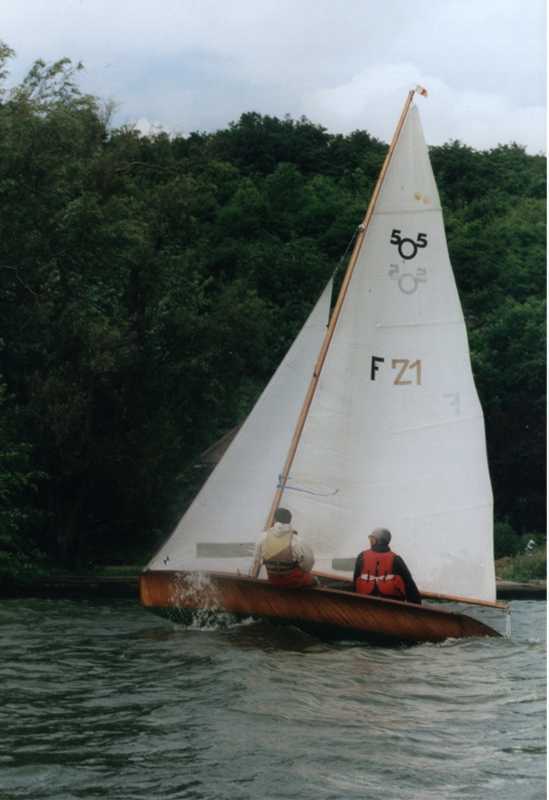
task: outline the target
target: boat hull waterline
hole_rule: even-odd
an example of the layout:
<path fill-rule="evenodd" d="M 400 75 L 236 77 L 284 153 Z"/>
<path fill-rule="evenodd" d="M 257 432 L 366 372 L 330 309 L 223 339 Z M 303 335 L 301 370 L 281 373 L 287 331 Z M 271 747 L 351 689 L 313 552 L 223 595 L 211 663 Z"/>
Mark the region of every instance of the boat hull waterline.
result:
<path fill-rule="evenodd" d="M 481 622 L 465 615 L 393 600 L 363 596 L 352 592 L 322 587 L 294 589 L 281 589 L 270 584 L 267 580 L 218 572 L 162 571 L 145 571 L 140 577 L 139 589 L 141 605 L 159 613 L 204 612 L 267 619 L 275 622 L 292 624 L 314 633 L 369 641 L 414 643 L 419 642 L 439 642 L 449 638 L 500 636 L 498 632 Z"/>

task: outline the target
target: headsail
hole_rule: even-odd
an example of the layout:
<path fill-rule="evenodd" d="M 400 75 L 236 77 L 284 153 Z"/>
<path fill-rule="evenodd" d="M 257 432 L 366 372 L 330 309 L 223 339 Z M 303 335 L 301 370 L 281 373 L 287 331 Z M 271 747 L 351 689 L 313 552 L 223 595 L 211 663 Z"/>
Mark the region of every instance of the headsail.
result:
<path fill-rule="evenodd" d="M 147 567 L 156 570 L 196 570 L 247 571 L 255 543 L 265 523 L 266 513 L 275 490 L 280 470 L 289 447 L 292 434 L 328 321 L 332 286 L 330 281 L 292 346 L 235 438 L 171 536 Z"/>
<path fill-rule="evenodd" d="M 422 590 L 494 600 L 495 594 L 492 525 L 492 495 L 487 462 L 483 417 L 472 375 L 465 325 L 448 254 L 440 202 L 416 106 L 410 107 L 389 164 L 301 436 L 280 504 L 292 509 L 297 530 L 314 546 L 317 569 L 348 574 L 357 553 L 367 546 L 367 533 L 379 525 L 393 530 L 395 550 L 403 555 Z"/>

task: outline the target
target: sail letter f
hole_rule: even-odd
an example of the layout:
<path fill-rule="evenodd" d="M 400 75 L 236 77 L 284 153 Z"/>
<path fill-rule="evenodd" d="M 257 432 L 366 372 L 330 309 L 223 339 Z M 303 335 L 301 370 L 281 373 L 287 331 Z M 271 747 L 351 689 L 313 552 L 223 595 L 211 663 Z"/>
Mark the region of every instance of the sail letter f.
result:
<path fill-rule="evenodd" d="M 371 380 L 375 380 L 376 374 L 379 368 L 378 366 L 378 362 L 382 363 L 386 360 L 381 357 L 372 356 L 371 363 L 371 371 L 370 376 Z"/>

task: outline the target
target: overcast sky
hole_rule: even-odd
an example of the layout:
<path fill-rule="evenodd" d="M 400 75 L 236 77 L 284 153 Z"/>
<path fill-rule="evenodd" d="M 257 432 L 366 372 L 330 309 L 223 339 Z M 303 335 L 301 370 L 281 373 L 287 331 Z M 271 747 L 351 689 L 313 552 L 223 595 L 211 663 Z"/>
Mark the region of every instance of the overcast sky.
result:
<path fill-rule="evenodd" d="M 302 115 L 336 133 L 363 129 L 388 142 L 409 89 L 420 83 L 429 89 L 429 99 L 419 99 L 427 143 L 437 145 L 456 138 L 480 150 L 515 141 L 534 153 L 546 150 L 546 0 L 0 0 L 0 38 L 18 53 L 11 67 L 11 81 L 19 81 L 37 57 L 50 61 L 66 56 L 86 67 L 81 83 L 85 90 L 117 102 L 116 124 L 139 122 L 144 129 L 150 123 L 185 134 L 195 130 L 211 131 L 225 126 L 246 111 L 297 117 Z"/>

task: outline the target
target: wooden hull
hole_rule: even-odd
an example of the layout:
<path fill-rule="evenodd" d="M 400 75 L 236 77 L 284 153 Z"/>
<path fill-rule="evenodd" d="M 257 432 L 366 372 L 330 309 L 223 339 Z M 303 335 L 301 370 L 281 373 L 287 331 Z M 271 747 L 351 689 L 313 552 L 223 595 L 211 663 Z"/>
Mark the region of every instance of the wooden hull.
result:
<path fill-rule="evenodd" d="M 453 613 L 426 606 L 418 606 L 397 601 L 366 597 L 351 592 L 330 588 L 282 589 L 274 587 L 265 580 L 225 573 L 199 573 L 164 571 L 147 571 L 140 576 L 139 590 L 142 605 L 154 611 L 174 615 L 187 612 L 228 613 L 244 617 L 257 617 L 294 625 L 316 634 L 347 639 L 356 638 L 382 643 L 395 643 L 438 642 L 448 638 L 457 638 L 501 635 L 484 623 L 462 614 Z"/>

